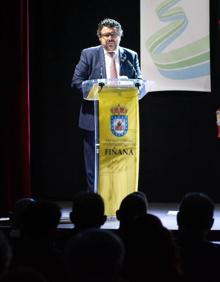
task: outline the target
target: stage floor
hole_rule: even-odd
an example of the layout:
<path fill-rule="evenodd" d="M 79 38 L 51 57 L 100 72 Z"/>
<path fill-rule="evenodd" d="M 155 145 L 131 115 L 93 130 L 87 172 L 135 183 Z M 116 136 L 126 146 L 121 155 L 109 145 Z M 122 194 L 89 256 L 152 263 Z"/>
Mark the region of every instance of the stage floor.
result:
<path fill-rule="evenodd" d="M 151 213 L 159 217 L 162 222 L 164 226 L 171 230 L 177 230 L 176 216 L 178 209 L 178 203 L 149 203 L 149 213 Z M 69 217 L 69 213 L 71 209 L 71 202 L 60 202 L 58 203 L 62 209 L 62 213 L 61 222 L 59 226 L 59 228 L 72 228 L 73 226 L 70 222 Z M 213 225 L 212 230 L 216 230 L 220 231 L 220 204 L 216 204 L 215 207 L 215 212 L 214 216 L 215 220 Z M 119 224 L 118 220 L 114 217 L 108 217 L 107 221 L 106 222 L 102 227 L 102 228 L 107 229 L 117 229 Z"/>
<path fill-rule="evenodd" d="M 178 203 L 149 203 L 149 213 L 153 214 L 159 217 L 165 227 L 172 231 L 174 235 L 177 234 L 177 229 L 176 216 L 178 209 Z M 60 234 L 64 234 L 71 232 L 73 225 L 70 220 L 69 215 L 71 208 L 71 202 L 69 201 L 62 202 L 58 201 L 54 201 L 61 207 L 62 214 L 60 222 L 58 229 Z M 208 235 L 208 240 L 216 242 L 220 244 L 220 204 L 215 204 L 214 222 L 213 226 Z M 105 223 L 101 228 L 111 230 L 117 229 L 119 227 L 119 223 L 116 217 L 108 217 Z M 7 233 L 10 228 L 9 218 L 0 218 L 0 225 L 1 229 Z"/>

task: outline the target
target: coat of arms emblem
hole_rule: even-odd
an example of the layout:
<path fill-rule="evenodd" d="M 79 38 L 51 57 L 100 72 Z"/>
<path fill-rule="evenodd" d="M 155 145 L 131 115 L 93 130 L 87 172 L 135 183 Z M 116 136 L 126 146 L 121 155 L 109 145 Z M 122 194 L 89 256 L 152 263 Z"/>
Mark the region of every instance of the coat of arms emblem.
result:
<path fill-rule="evenodd" d="M 118 137 L 122 137 L 122 136 L 126 135 L 126 134 L 128 130 L 128 116 L 126 115 L 127 113 L 127 107 L 118 105 L 111 108 L 111 113 L 114 115 L 111 115 L 111 130 L 114 135 Z"/>

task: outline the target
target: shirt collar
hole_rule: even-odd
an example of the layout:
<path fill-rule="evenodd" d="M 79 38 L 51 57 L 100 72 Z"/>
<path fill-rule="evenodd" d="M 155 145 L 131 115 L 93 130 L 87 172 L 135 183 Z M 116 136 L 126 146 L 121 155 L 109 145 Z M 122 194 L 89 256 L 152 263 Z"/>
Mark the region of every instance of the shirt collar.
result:
<path fill-rule="evenodd" d="M 116 50 L 112 51 L 113 53 L 114 51 L 117 57 L 119 53 L 119 47 L 117 47 Z M 103 48 L 104 50 L 104 55 L 107 55 L 108 53 L 108 51 L 107 50 Z"/>

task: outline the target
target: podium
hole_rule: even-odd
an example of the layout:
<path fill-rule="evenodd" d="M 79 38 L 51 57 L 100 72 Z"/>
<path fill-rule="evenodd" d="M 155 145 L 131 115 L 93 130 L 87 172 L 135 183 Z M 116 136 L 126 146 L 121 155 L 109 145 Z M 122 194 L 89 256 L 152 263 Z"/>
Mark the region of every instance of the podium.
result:
<path fill-rule="evenodd" d="M 95 191 L 103 197 L 105 205 L 105 214 L 108 216 L 115 216 L 116 211 L 119 207 L 122 200 L 128 194 L 138 190 L 139 160 L 139 100 L 143 98 L 147 93 L 147 81 L 136 79 L 99 79 L 84 81 L 82 85 L 83 94 L 83 98 L 94 103 L 95 142 L 95 177 L 94 181 L 95 185 Z"/>

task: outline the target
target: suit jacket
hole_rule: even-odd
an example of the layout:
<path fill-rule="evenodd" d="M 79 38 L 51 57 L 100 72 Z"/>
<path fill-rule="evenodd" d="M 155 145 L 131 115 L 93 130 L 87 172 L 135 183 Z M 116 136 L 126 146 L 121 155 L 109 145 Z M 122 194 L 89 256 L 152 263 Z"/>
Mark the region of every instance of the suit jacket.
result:
<path fill-rule="evenodd" d="M 76 66 L 72 79 L 71 86 L 82 94 L 82 81 L 88 80 L 106 78 L 106 71 L 104 53 L 103 47 L 101 45 L 93 47 L 82 50 L 79 62 Z M 126 48 L 119 47 L 120 75 L 121 76 L 126 76 L 131 79 L 141 78 L 141 73 L 140 69 L 138 56 L 136 52 Z M 94 105 L 92 101 L 83 100 L 82 105 L 80 111 L 79 123 L 79 127 L 86 130 L 94 130 Z"/>

